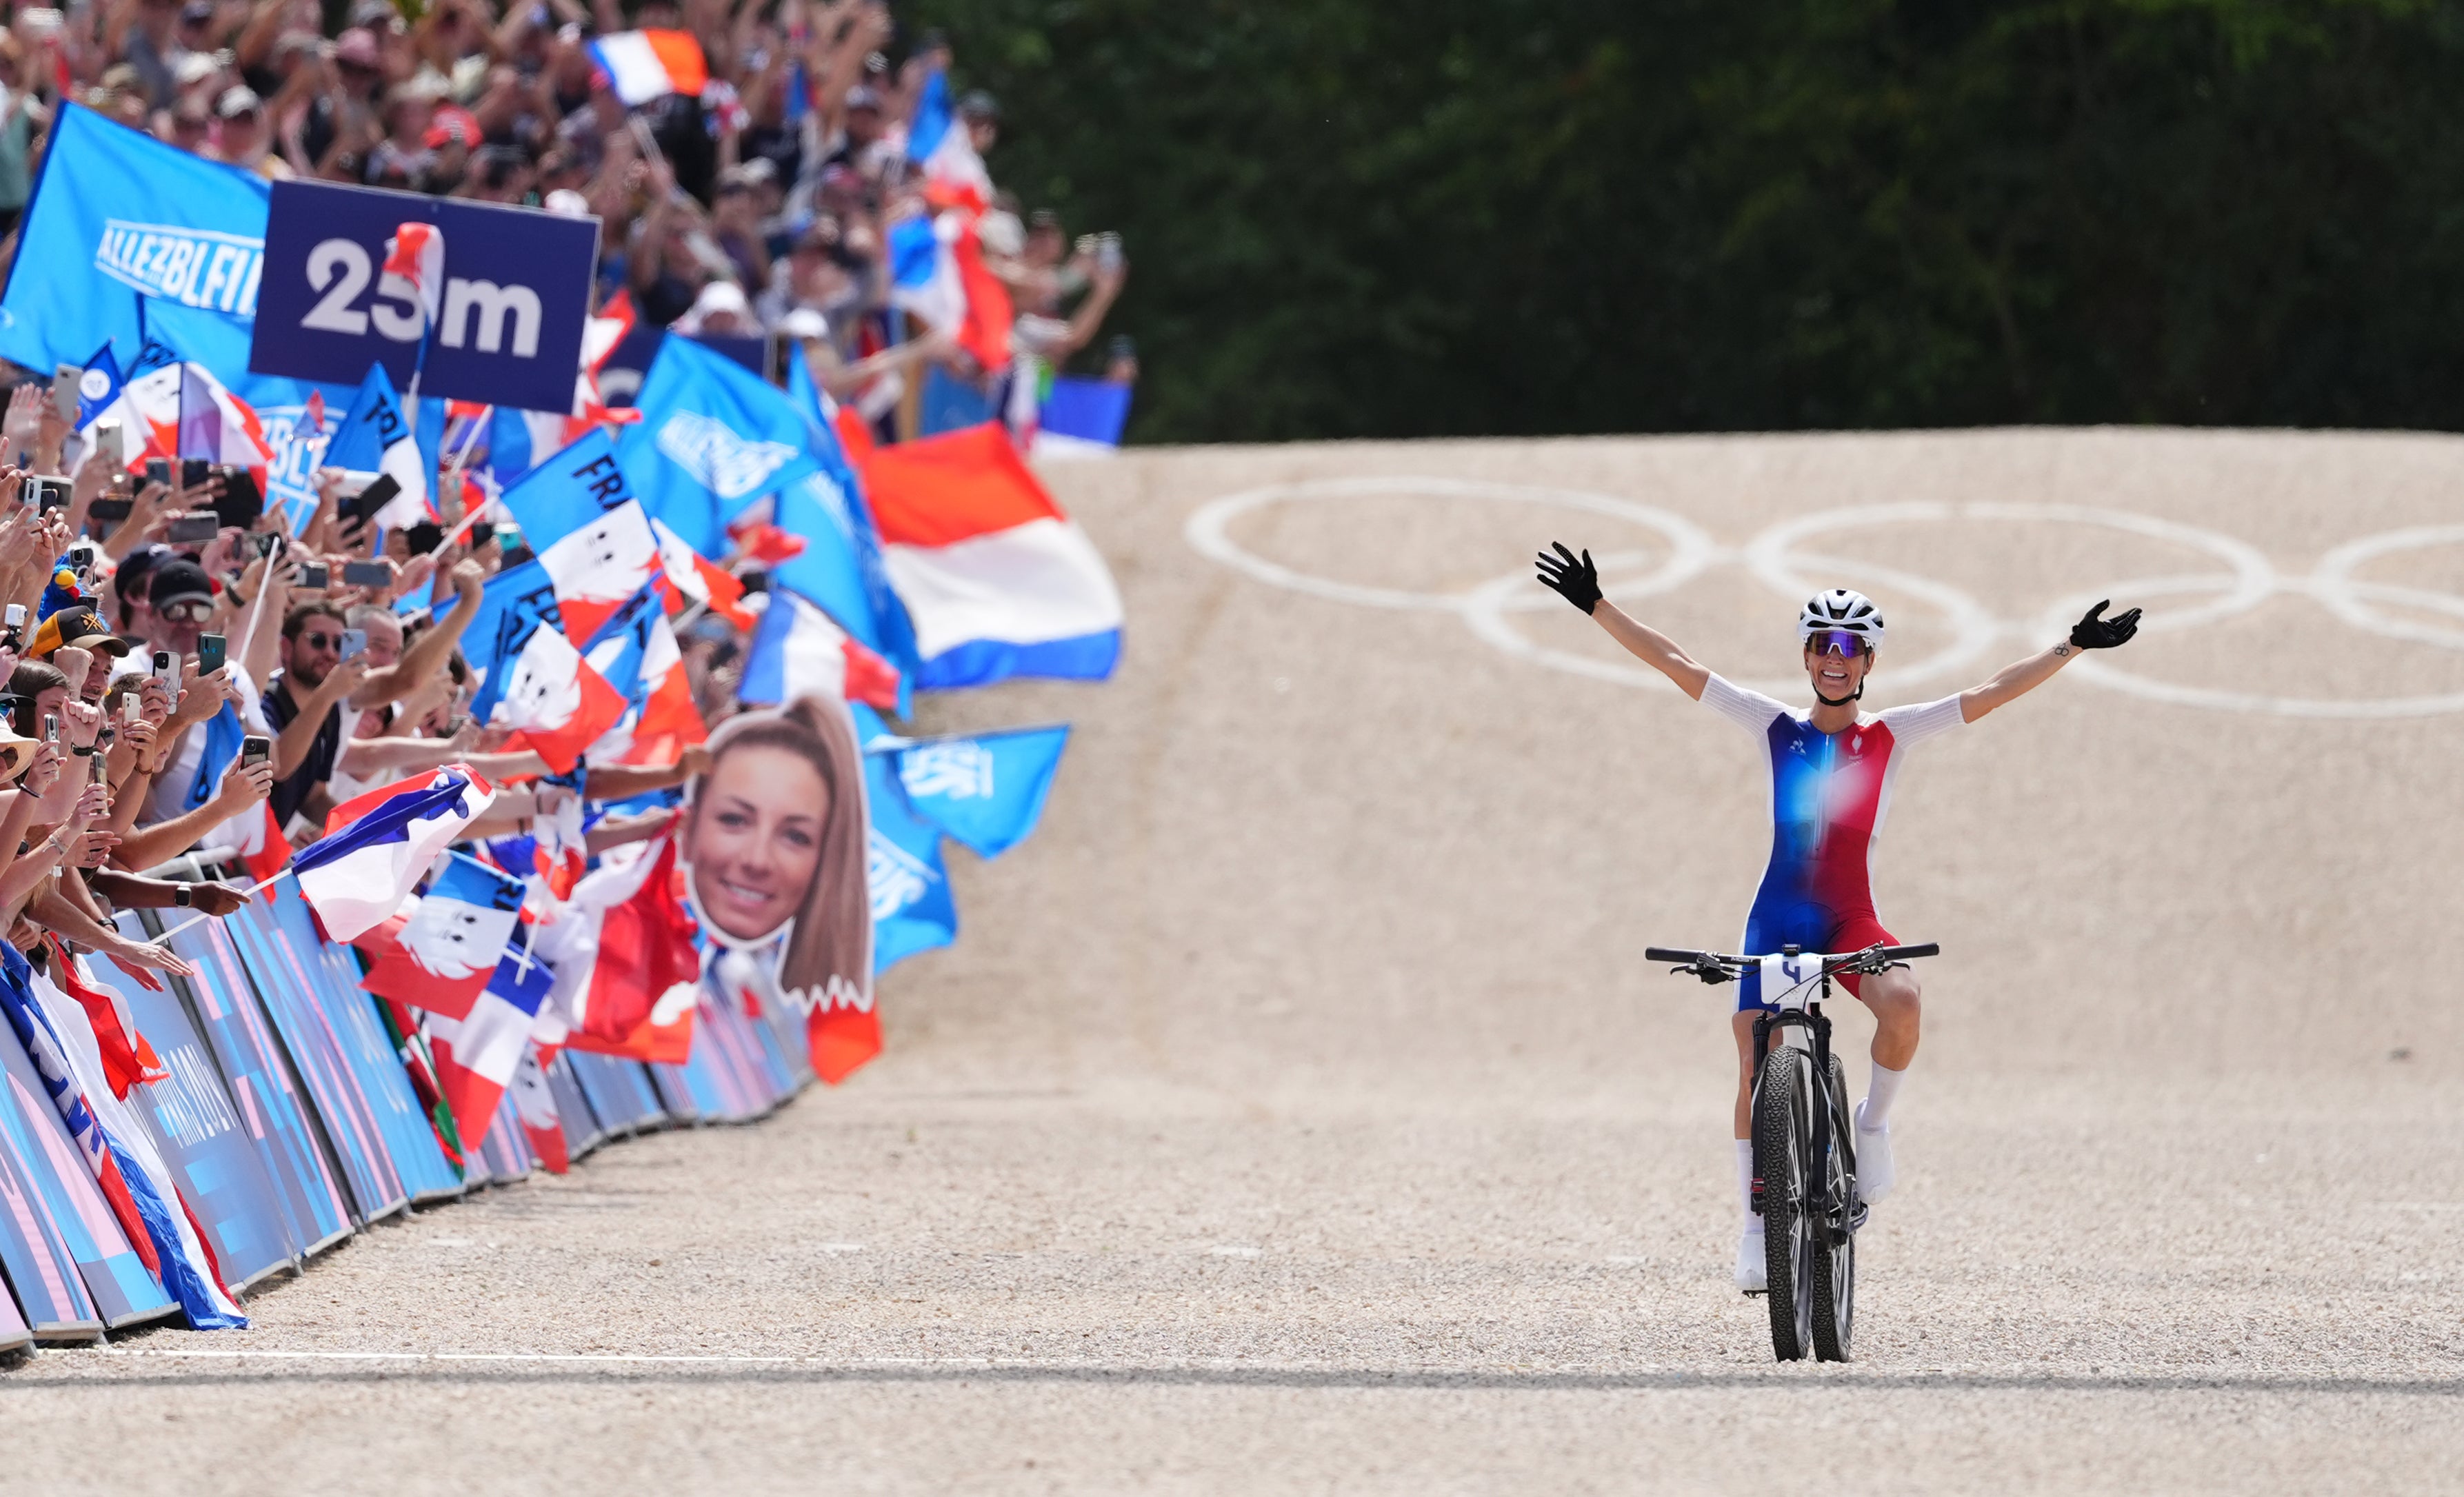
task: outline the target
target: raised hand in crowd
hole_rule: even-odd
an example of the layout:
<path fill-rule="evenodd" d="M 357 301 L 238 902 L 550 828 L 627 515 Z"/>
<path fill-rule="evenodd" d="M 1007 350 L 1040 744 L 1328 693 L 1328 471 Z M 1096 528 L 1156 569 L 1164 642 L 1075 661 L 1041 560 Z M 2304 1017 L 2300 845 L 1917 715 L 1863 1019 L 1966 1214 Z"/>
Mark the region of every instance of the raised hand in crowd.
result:
<path fill-rule="evenodd" d="M 275 775 L 273 763 L 269 760 L 235 760 L 226 772 L 211 804 L 220 808 L 226 820 L 271 797 Z"/>
<path fill-rule="evenodd" d="M 37 744 L 30 759 L 28 768 L 18 782 L 19 787 L 29 796 L 40 800 L 57 782 L 68 753 L 58 742 L 43 741 Z"/>
<path fill-rule="evenodd" d="M 73 694 L 59 704 L 60 737 L 74 751 L 90 749 L 94 745 L 102 723 L 102 714 L 98 707 L 78 699 Z"/>
<path fill-rule="evenodd" d="M 137 693 L 139 715 L 145 723 L 159 730 L 171 715 L 172 704 L 169 686 L 157 677 L 149 674 L 141 678 Z"/>
<path fill-rule="evenodd" d="M 50 663 L 66 678 L 68 693 L 73 698 L 79 697 L 94 663 L 92 651 L 74 646 L 62 646 L 54 651 Z"/>
<path fill-rule="evenodd" d="M 177 487 L 157 480 L 142 483 L 133 495 L 130 519 L 115 527 L 101 544 L 102 553 L 115 561 L 121 561 L 143 544 L 160 541 L 166 536 L 171 523 L 186 504 Z"/>
<path fill-rule="evenodd" d="M 31 451 L 34 449 L 39 433 L 41 407 L 48 403 L 48 392 L 37 384 L 30 381 L 16 386 L 10 395 L 4 417 L 0 417 L 0 434 L 13 451 Z"/>

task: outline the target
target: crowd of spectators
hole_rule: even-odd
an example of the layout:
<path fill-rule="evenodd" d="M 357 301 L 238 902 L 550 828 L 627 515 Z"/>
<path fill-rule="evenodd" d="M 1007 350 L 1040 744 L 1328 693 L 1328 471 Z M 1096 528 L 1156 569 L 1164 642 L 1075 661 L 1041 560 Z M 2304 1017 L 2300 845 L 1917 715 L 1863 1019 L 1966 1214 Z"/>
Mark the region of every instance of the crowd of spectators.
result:
<path fill-rule="evenodd" d="M 0 39 L 0 231 L 12 233 L 33 184 L 47 124 L 63 97 L 181 148 L 275 178 L 319 179 L 594 215 L 603 223 L 598 296 L 627 291 L 642 320 L 714 340 L 759 337 L 801 351 L 825 389 L 882 421 L 929 364 L 976 386 L 999 409 L 1001 379 L 945 336 L 913 326 L 891 306 L 887 240 L 892 224 L 932 210 L 924 171 L 905 148 L 924 81 L 952 61 L 947 39 L 926 32 L 892 64 L 898 31 L 883 0 L 646 0 L 627 17 L 614 0 L 353 0 L 336 35 L 326 35 L 319 0 L 86 0 L 64 11 L 20 5 Z M 987 267 L 1011 293 L 1017 372 L 1032 378 L 1089 345 L 1128 274 L 1115 236 L 1068 233 L 1058 217 L 997 191 L 978 224 Z M 711 81 L 697 97 L 675 92 L 628 110 L 589 51 L 592 38 L 637 29 L 683 30 L 698 40 Z M 957 99 L 958 119 L 979 153 L 993 151 L 1002 127 L 998 101 L 979 91 Z M 1114 340 L 1103 368 L 1109 380 L 1135 378 L 1128 340 Z"/>
<path fill-rule="evenodd" d="M 537 754 L 469 715 L 475 682 L 459 648 L 492 572 L 528 558 L 510 529 L 477 524 L 461 539 L 434 523 L 379 536 L 345 501 L 342 473 L 326 471 L 318 510 L 294 538 L 278 507 L 253 515 L 253 487 L 245 469 L 171 470 L 154 480 L 87 462 L 67 481 L 0 468 L 0 596 L 9 607 L 0 637 L 0 921 L 11 943 L 38 958 L 51 935 L 130 964 L 184 973 L 176 955 L 124 936 L 111 920 L 115 909 L 177 906 L 219 915 L 238 907 L 251 871 L 320 836 L 335 806 L 355 796 L 453 761 L 507 781 L 473 838 L 554 836 L 551 826 L 580 827 L 582 806 L 676 789 L 707 762 L 697 742 L 634 742 L 558 779 Z M 732 713 L 742 641 L 731 625 L 684 618 L 685 665 L 703 716 L 714 726 Z M 37 388 L 27 385 L 8 405 L 5 436 L 40 469 L 58 469 L 70 429 Z M 636 814 L 596 818 L 584 841 L 590 853 L 656 834 L 671 818 L 654 805 Z M 185 545 L 165 537 L 213 531 Z"/>

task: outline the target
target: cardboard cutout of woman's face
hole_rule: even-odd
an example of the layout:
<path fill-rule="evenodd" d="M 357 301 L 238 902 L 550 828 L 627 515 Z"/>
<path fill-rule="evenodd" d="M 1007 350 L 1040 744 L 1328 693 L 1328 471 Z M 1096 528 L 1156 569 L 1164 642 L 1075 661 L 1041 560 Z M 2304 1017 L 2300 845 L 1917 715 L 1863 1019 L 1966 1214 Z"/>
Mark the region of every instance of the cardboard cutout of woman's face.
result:
<path fill-rule="evenodd" d="M 787 748 L 756 743 L 724 752 L 696 789 L 683 852 L 691 867 L 691 885 L 698 912 L 730 945 L 755 945 L 775 937 L 804 907 L 820 870 L 823 830 L 831 810 L 831 795 L 819 771 L 803 756 Z"/>
<path fill-rule="evenodd" d="M 724 724 L 713 737 L 711 767 L 693 783 L 678 851 L 688 867 L 687 889 L 695 913 L 712 940 L 757 958 L 786 1009 L 796 1013 L 835 1005 L 870 1006 L 872 933 L 867 869 L 869 826 L 864 760 L 848 708 L 839 699 L 806 696 L 771 710 L 742 714 Z"/>

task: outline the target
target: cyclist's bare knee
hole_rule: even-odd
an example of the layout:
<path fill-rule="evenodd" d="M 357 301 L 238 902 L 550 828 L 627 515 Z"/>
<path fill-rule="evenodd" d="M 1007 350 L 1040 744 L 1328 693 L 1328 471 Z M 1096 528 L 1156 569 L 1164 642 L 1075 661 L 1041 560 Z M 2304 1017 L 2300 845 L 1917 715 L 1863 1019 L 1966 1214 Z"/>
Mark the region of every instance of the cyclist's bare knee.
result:
<path fill-rule="evenodd" d="M 1880 1022 L 1914 1023 L 1921 1014 L 1922 986 L 1911 970 L 1900 967 L 1864 979 L 1859 996 Z"/>

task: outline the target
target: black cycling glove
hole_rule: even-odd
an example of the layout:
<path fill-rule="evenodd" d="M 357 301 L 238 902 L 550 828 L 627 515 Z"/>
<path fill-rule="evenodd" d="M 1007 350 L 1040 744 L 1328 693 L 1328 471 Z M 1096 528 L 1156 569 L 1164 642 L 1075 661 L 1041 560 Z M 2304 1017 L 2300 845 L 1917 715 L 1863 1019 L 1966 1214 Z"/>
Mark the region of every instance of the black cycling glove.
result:
<path fill-rule="evenodd" d="M 1595 566 L 1586 549 L 1579 559 L 1560 543 L 1552 542 L 1556 557 L 1542 552 L 1537 559 L 1540 582 L 1558 593 L 1588 616 L 1592 614 L 1601 596 Z"/>
<path fill-rule="evenodd" d="M 2101 619 L 2100 615 L 2111 604 L 2109 599 L 2098 604 L 2085 614 L 2070 634 L 2070 644 L 2083 649 L 2112 649 L 2126 643 L 2134 636 L 2140 621 L 2142 609 L 2133 607 L 2110 620 Z"/>

